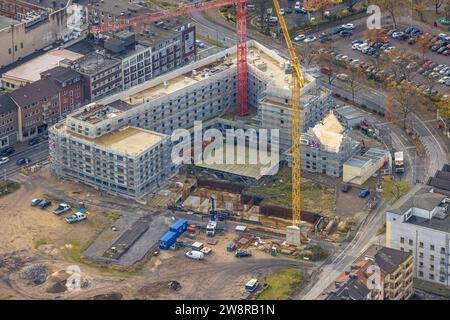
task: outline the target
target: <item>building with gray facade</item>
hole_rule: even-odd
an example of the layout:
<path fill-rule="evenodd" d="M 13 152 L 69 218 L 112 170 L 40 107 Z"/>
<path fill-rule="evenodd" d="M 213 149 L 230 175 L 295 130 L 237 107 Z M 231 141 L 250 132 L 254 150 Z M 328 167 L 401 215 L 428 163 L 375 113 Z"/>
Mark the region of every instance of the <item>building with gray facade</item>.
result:
<path fill-rule="evenodd" d="M 450 220 L 448 209 L 450 201 L 445 195 L 433 192 L 432 188 L 427 187 L 417 186 L 415 192 L 412 196 L 403 199 L 392 209 L 386 212 L 386 245 L 392 248 L 411 253 L 414 257 L 414 277 L 426 281 L 446 286 L 450 286 L 450 268 L 449 264 L 450 244 Z"/>
<path fill-rule="evenodd" d="M 191 129 L 196 121 L 207 121 L 221 116 L 228 112 L 233 112 L 236 107 L 236 48 L 233 47 L 150 80 L 126 90 L 92 103 L 71 114 L 60 124 L 50 129 L 50 138 L 52 162 L 51 167 L 59 176 L 67 176 L 113 193 L 139 198 L 157 184 L 150 184 L 150 188 L 137 188 L 129 184 L 130 180 L 122 178 L 129 171 L 118 171 L 116 164 L 118 157 L 126 158 L 127 154 L 115 149 L 113 144 L 103 144 L 102 136 L 108 136 L 127 127 L 139 128 L 160 134 L 169 135 L 177 128 Z M 281 90 L 289 91 L 285 81 L 286 69 L 290 63 L 273 51 L 254 41 L 248 41 L 249 91 L 248 103 L 254 114 L 266 90 L 282 85 Z M 89 148 L 101 150 L 100 157 L 108 156 L 110 170 L 105 173 L 111 180 L 107 182 L 96 176 L 97 166 L 81 165 L 86 143 L 82 141 L 90 141 Z M 163 159 L 156 170 L 166 178 L 177 170 L 169 159 Z M 307 83 L 304 88 L 305 93 L 315 90 L 315 79 L 306 74 Z M 133 145 L 133 139 L 139 138 L 131 136 L 126 142 Z M 226 126 L 239 127 L 243 125 L 225 124 Z M 138 154 L 134 156 L 133 161 L 142 156 Z M 170 156 L 170 150 L 165 149 L 166 154 Z M 253 123 L 260 123 L 256 118 Z M 120 189 L 117 182 L 120 178 Z"/>

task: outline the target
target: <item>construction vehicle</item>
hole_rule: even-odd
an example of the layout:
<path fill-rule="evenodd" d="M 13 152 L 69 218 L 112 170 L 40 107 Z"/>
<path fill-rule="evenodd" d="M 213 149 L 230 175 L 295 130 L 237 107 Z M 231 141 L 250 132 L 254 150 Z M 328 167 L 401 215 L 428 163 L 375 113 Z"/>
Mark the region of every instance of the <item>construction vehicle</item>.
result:
<path fill-rule="evenodd" d="M 300 91 L 305 82 L 300 66 L 298 58 L 296 54 L 283 16 L 281 13 L 281 9 L 278 0 L 273 0 L 275 9 L 287 46 L 291 60 L 291 65 L 293 69 L 292 76 L 292 126 L 291 130 L 292 140 L 292 209 L 292 226 L 296 227 L 300 227 L 301 211 L 301 178 L 300 174 L 301 170 L 300 157 L 300 146 L 301 118 L 300 111 L 301 107 L 300 102 Z"/>
<path fill-rule="evenodd" d="M 90 27 L 90 33 L 96 35 L 104 33 L 117 31 L 123 29 L 135 27 L 154 22 L 165 20 L 195 12 L 222 7 L 235 4 L 236 8 L 237 47 L 237 116 L 248 116 L 247 93 L 248 82 L 247 57 L 246 5 L 246 0 L 213 0 L 204 2 L 194 2 L 190 4 L 164 10 L 160 10 L 136 17 L 127 19 L 125 18 L 120 18 L 116 20 L 98 25 L 94 25 Z"/>
<path fill-rule="evenodd" d="M 216 230 L 217 226 L 217 212 L 215 209 L 215 199 L 212 197 L 210 197 L 211 208 L 210 213 L 210 219 L 206 227 L 206 232 L 207 236 L 214 237 L 215 235 Z"/>
<path fill-rule="evenodd" d="M 395 173 L 403 173 L 405 172 L 404 161 L 404 155 L 402 151 L 400 151 L 394 153 L 394 159 Z"/>

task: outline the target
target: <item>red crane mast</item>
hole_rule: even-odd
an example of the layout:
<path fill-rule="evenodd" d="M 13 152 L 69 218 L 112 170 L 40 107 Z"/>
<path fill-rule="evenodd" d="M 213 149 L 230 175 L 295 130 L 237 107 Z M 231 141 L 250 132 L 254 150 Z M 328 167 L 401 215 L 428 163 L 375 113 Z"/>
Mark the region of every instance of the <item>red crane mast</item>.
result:
<path fill-rule="evenodd" d="M 244 116 L 248 114 L 247 95 L 247 46 L 246 13 L 246 0 L 213 0 L 205 2 L 198 2 L 191 5 L 182 6 L 150 13 L 145 15 L 128 19 L 120 19 L 116 21 L 109 22 L 98 25 L 91 26 L 90 33 L 95 34 L 120 30 L 130 27 L 134 27 L 148 23 L 164 20 L 190 13 L 221 7 L 228 5 L 236 5 L 237 45 L 237 116 Z"/>

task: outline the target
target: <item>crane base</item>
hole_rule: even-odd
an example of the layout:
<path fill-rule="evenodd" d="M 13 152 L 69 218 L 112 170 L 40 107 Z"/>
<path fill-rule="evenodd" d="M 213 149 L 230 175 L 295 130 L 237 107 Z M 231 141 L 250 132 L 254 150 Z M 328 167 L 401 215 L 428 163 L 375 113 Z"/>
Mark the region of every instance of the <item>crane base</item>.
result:
<path fill-rule="evenodd" d="M 299 227 L 295 226 L 288 226 L 286 229 L 286 241 L 289 245 L 290 244 L 298 246 L 301 245 L 301 231 Z"/>

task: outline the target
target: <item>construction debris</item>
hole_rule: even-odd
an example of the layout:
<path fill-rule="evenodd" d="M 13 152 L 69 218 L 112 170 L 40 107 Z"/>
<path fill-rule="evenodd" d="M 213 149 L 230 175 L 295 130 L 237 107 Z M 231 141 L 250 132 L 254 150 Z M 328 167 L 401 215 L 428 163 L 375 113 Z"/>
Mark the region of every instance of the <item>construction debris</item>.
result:
<path fill-rule="evenodd" d="M 20 275 L 22 279 L 23 279 L 27 280 L 36 285 L 39 285 L 45 282 L 47 278 L 49 272 L 47 266 L 43 264 L 34 264 L 32 265 L 27 267 L 22 270 Z"/>

